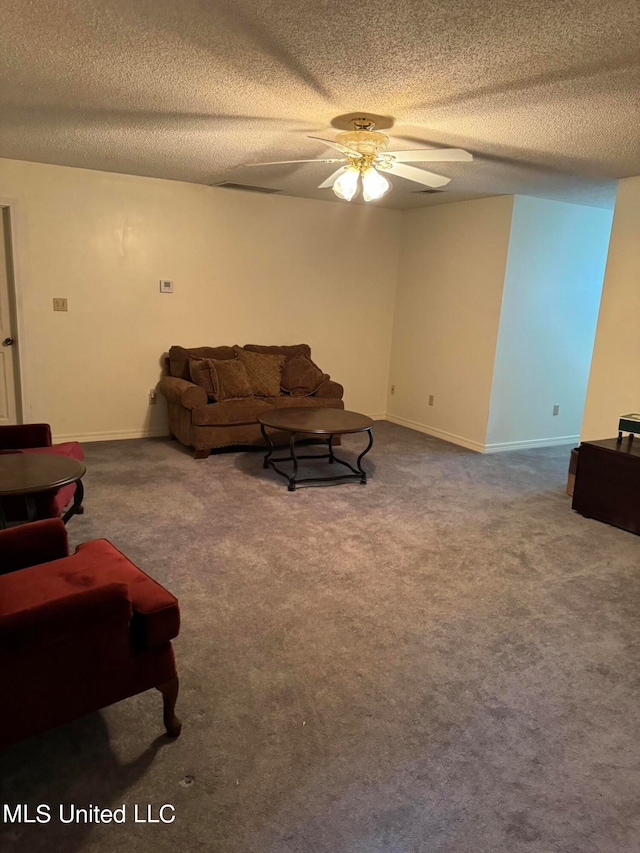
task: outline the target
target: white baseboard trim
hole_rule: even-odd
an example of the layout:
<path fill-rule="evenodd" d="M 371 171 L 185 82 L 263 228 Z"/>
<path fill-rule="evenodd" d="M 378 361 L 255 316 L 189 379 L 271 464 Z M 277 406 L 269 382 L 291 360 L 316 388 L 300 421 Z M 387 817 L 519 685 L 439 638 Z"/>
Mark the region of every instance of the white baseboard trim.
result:
<path fill-rule="evenodd" d="M 520 450 L 563 445 L 575 445 L 579 444 L 579 434 L 572 436 L 562 436 L 543 439 L 508 442 L 485 445 L 484 453 L 490 453 L 512 450 Z"/>
<path fill-rule="evenodd" d="M 500 443 L 485 445 L 457 435 L 414 421 L 386 413 L 376 413 L 368 415 L 375 421 L 386 420 L 391 422 L 469 449 L 481 453 L 492 453 L 513 450 L 565 445 L 575 445 L 579 444 L 580 435 L 564 436 L 542 439 Z M 88 443 L 92 442 L 161 437 L 168 438 L 168 428 L 154 428 L 156 429 L 124 430 L 94 433 L 85 433 L 53 436 L 55 443 L 70 441 L 76 441 Z"/>
<path fill-rule="evenodd" d="M 382 412 L 384 413 L 367 414 L 369 415 L 367 416 L 376 421 L 383 420 L 387 419 L 387 415 L 386 412 Z"/>
<path fill-rule="evenodd" d="M 485 449 L 481 443 L 423 424 L 387 413 L 385 419 L 393 423 L 418 431 L 471 450 L 482 453 Z"/>
<path fill-rule="evenodd" d="M 492 453 L 513 450 L 520 450 L 574 444 L 579 444 L 579 435 L 553 437 L 549 438 L 499 443 L 485 445 L 457 435 L 407 419 L 391 415 L 387 413 L 386 420 L 415 430 L 481 453 Z"/>
<path fill-rule="evenodd" d="M 160 429 L 123 430 L 95 433 L 81 433 L 66 435 L 54 435 L 54 442 L 57 443 L 69 441 L 90 442 L 132 439 L 155 437 L 164 437 L 168 438 L 169 433 L 168 427 Z"/>

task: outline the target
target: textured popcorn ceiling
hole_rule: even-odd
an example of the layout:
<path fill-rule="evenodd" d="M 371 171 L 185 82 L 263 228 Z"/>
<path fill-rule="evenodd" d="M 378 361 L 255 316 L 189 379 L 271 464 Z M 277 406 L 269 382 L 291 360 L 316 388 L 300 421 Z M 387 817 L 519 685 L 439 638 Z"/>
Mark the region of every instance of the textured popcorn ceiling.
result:
<path fill-rule="evenodd" d="M 378 204 L 396 208 L 415 207 L 478 196 L 519 193 L 609 206 L 615 179 L 640 174 L 640 2 L 630 0 L 342 0 L 3 0 L 0 31 L 0 156 L 209 184 L 225 180 L 276 188 L 290 195 L 334 200 L 332 191 L 315 188 L 331 171 L 331 165 L 306 164 L 248 169 L 241 164 L 258 161 L 332 156 L 331 151 L 306 135 L 335 136 L 334 117 L 352 112 L 390 117 L 392 148 L 463 146 L 475 155 L 474 163 L 424 164 L 453 179 L 444 193 L 417 195 L 418 185 L 393 177 L 394 190 Z"/>

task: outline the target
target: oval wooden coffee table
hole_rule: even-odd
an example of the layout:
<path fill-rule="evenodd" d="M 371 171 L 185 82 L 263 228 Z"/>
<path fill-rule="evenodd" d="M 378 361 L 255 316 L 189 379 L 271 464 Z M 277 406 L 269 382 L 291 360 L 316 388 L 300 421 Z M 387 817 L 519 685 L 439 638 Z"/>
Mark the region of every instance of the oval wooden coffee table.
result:
<path fill-rule="evenodd" d="M 72 506 L 62 518 L 65 523 L 80 507 L 83 497 L 83 486 L 81 480 L 86 471 L 85 465 L 77 460 L 61 455 L 23 452 L 0 454 L 0 529 L 7 526 L 2 504 L 2 498 L 21 496 L 25 499 L 28 521 L 36 521 L 35 495 L 55 490 L 72 483 L 76 482 L 77 486 Z"/>
<path fill-rule="evenodd" d="M 305 408 L 274 409 L 261 413 L 258 418 L 263 436 L 269 447 L 263 461 L 263 468 L 271 467 L 277 473 L 288 481 L 288 491 L 295 491 L 297 486 L 338 484 L 342 482 L 355 481 L 366 484 L 367 474 L 362 467 L 362 461 L 373 445 L 373 420 L 365 415 L 340 409 L 320 408 Z M 334 436 L 360 432 L 368 432 L 368 444 L 357 458 L 356 467 L 334 455 L 332 441 Z M 353 473 L 320 477 L 297 478 L 298 462 L 302 459 L 328 459 L 329 464 L 337 463 L 346 467 Z M 328 454 L 298 455 L 295 446 L 296 438 L 301 434 L 306 436 L 313 435 L 327 437 Z M 290 432 L 290 456 L 271 459 L 275 447 L 265 427 Z M 293 462 L 293 471 L 289 474 L 275 465 L 281 462 Z"/>

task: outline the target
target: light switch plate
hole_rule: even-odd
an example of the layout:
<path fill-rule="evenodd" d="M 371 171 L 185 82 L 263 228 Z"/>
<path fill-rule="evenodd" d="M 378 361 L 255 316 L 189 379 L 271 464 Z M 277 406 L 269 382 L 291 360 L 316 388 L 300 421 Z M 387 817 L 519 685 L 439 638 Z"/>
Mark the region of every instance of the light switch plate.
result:
<path fill-rule="evenodd" d="M 160 280 L 160 293 L 173 293 L 173 280 Z"/>
<path fill-rule="evenodd" d="M 68 312 L 68 300 L 65 298 L 53 298 L 53 310 L 55 311 Z"/>

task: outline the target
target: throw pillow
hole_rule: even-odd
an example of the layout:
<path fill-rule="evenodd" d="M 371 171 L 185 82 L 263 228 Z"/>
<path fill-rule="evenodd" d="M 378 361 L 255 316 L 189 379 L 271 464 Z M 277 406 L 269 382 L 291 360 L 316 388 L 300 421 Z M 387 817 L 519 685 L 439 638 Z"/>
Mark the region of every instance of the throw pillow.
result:
<path fill-rule="evenodd" d="M 210 363 L 211 359 L 207 358 L 190 358 L 188 363 L 190 378 L 193 383 L 202 387 L 206 390 L 210 402 L 215 400 L 215 396 L 210 367 Z"/>
<path fill-rule="evenodd" d="M 278 355 L 250 352 L 238 348 L 238 357 L 245 366 L 254 395 L 261 397 L 272 397 L 280 395 L 281 376 L 285 359 L 284 355 Z"/>
<path fill-rule="evenodd" d="M 281 384 L 282 390 L 288 392 L 294 397 L 311 396 L 329 376 L 321 371 L 319 367 L 307 356 L 301 353 L 292 357 L 285 363 L 282 374 Z"/>
<path fill-rule="evenodd" d="M 221 360 L 208 359 L 215 400 L 221 402 L 226 400 L 253 397 L 252 389 L 245 366 L 239 359 Z"/>

